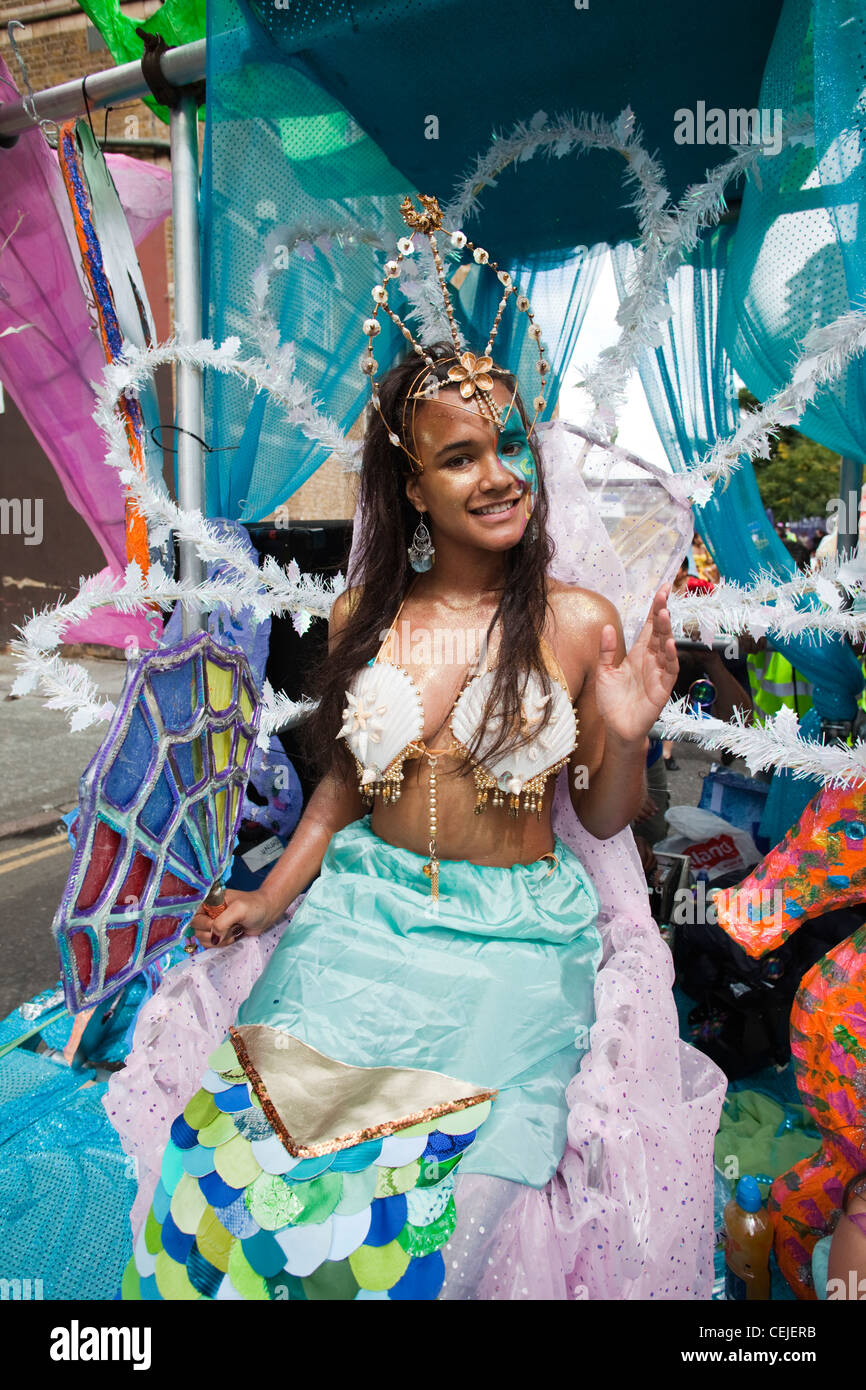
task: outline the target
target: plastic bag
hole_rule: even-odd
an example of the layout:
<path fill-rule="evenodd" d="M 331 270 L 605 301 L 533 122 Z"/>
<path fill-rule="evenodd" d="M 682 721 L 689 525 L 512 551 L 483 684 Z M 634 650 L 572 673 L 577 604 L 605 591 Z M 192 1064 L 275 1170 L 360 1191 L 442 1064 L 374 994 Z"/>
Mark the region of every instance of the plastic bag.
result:
<path fill-rule="evenodd" d="M 668 808 L 665 818 L 673 834 L 654 846 L 656 852 L 688 854 L 693 874 L 705 871 L 710 883 L 729 874 L 744 873 L 760 861 L 761 855 L 749 833 L 712 813 L 693 806 L 684 805 Z"/>

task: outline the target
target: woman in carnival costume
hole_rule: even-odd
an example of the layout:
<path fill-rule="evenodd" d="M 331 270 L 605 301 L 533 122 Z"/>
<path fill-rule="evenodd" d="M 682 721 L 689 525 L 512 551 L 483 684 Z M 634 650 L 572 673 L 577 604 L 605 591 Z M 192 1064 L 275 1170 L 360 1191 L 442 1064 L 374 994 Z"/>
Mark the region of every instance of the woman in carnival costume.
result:
<path fill-rule="evenodd" d="M 364 448 L 351 586 L 335 603 L 308 741 L 324 772 L 286 851 L 256 893 L 227 892 L 224 913 L 192 920 L 207 955 L 174 972 L 143 1011 L 125 1073 L 112 1079 L 107 1108 L 141 1168 L 134 1255 L 123 1278 L 123 1297 L 232 1299 L 708 1297 L 711 1283 L 712 1147 L 725 1078 L 677 1038 L 669 956 L 652 923 L 629 826 L 643 800 L 646 736 L 673 687 L 678 664 L 662 587 L 628 654 L 614 597 L 624 597 L 613 559 L 593 540 L 598 592 L 573 583 L 579 481 L 570 474 L 551 506 L 546 473 L 557 449 L 537 441 L 548 366 L 529 302 L 494 263 L 504 294 L 484 352 L 466 351 L 456 328 L 436 236 L 443 229 L 436 200 L 422 198 L 423 211 L 402 210 L 414 236 L 400 241 L 364 326 L 372 404 Z M 388 296 L 419 236 L 428 237 L 454 342 L 420 345 L 391 308 Z M 538 347 L 540 387 L 530 419 L 511 375 L 492 360 L 496 330 L 512 295 Z M 384 312 L 408 338 L 414 351 L 377 383 L 373 349 Z M 456 231 L 450 242 L 485 265 L 490 258 Z"/>

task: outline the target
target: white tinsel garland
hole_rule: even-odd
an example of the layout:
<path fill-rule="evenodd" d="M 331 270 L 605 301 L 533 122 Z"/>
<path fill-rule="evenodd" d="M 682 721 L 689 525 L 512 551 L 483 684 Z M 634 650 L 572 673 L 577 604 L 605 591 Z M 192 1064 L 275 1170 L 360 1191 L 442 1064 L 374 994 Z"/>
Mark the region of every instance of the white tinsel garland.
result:
<path fill-rule="evenodd" d="M 435 263 L 429 244 L 424 240 L 419 238 L 411 258 L 404 260 L 400 283 L 402 291 L 411 307 L 405 317 L 413 322 L 416 334 L 421 341 L 430 345 L 439 341 L 452 342 L 452 332 L 447 314 Z M 447 244 L 439 248 L 443 260 L 447 259 L 450 249 Z M 461 346 L 466 346 L 458 325 L 456 330 Z"/>
<path fill-rule="evenodd" d="M 183 511 L 162 487 L 131 468 L 125 429 L 115 404 L 123 392 L 135 393 L 158 363 L 181 360 L 234 373 L 275 395 L 293 424 L 317 430 L 316 437 L 338 446 L 346 443 L 340 431 L 330 434 L 330 421 L 319 415 L 306 388 L 292 381 L 293 364 L 283 355 L 274 365 L 262 359 L 239 361 L 237 338 L 217 348 L 209 339 L 188 347 L 172 342 L 148 349 L 129 349 L 127 357 L 105 366 L 103 384 L 92 383 L 98 399 L 94 417 L 107 440 L 106 466 L 114 467 L 148 524 L 150 543 L 156 547 L 173 531 L 178 540 L 191 541 L 204 562 L 227 562 L 235 572 L 230 580 L 195 583 L 169 579 L 156 563 L 145 580 L 138 563 L 129 563 L 122 583 L 111 577 L 82 578 L 78 595 L 35 614 L 19 631 L 21 636 L 11 644 L 20 666 L 12 692 L 23 695 L 40 684 L 50 694 L 49 707 L 65 710 L 71 716 L 71 727 L 79 729 L 111 716 L 113 704 L 102 699 L 82 667 L 71 665 L 55 653 L 65 628 L 107 605 L 120 612 L 142 613 L 155 603 L 164 608 L 175 602 L 206 612 L 221 602 L 234 612 L 250 607 L 255 621 L 272 613 L 292 612 L 301 631 L 313 616 L 327 616 L 334 598 L 345 587 L 342 575 L 327 583 L 314 576 L 303 576 L 294 562 L 285 571 L 269 556 L 260 567 L 252 561 L 238 537 L 227 536 L 197 510 Z M 267 333 L 267 318 L 262 311 L 256 331 Z"/>
<path fill-rule="evenodd" d="M 278 730 L 292 728 L 304 719 L 316 706 L 315 702 L 306 698 L 296 702 L 284 694 L 275 692 L 269 681 L 265 680 L 262 693 L 262 707 L 260 728 L 257 742 L 260 747 L 267 748 L 271 735 Z"/>
<path fill-rule="evenodd" d="M 125 612 L 145 612 L 149 604 L 181 603 L 204 611 L 221 602 L 234 610 L 249 607 L 257 618 L 273 612 L 292 612 L 301 631 L 312 614 L 325 617 L 343 580 L 329 587 L 310 577 L 285 572 L 271 559 L 255 566 L 237 539 L 225 536 L 197 512 L 183 512 L 165 493 L 130 468 L 124 427 L 114 407 L 120 392 L 135 393 L 158 363 L 181 360 L 236 376 L 276 398 L 290 422 L 354 470 L 362 447 L 348 440 L 335 422 L 318 410 L 311 391 L 296 378 L 294 345 L 284 343 L 264 307 L 270 272 L 262 268 L 254 281 L 251 332 L 262 357 L 241 361 L 236 337 L 217 347 L 208 339 L 186 347 L 173 342 L 135 353 L 107 367 L 95 415 L 109 442 L 108 465 L 115 467 L 148 522 L 152 544 L 159 545 L 172 530 L 180 540 L 191 540 L 203 561 L 224 561 L 235 569 L 236 579 L 195 585 L 169 580 L 157 565 L 145 581 L 137 566 L 129 566 L 123 583 L 83 580 L 80 595 L 31 619 L 15 646 L 22 664 L 16 694 L 40 681 L 51 696 L 49 706 L 68 711 L 74 728 L 111 714 L 84 670 L 52 655 L 66 625 L 107 604 Z M 483 157 L 446 213 L 446 221 L 458 224 L 476 210 L 481 187 L 493 185 L 497 171 L 540 150 L 559 158 L 573 148 L 609 148 L 627 159 L 626 177 L 637 186 L 633 205 L 641 234 L 637 271 L 618 315 L 622 331 L 619 342 L 603 356 L 586 381 L 608 426 L 614 417 L 605 407 L 618 396 L 642 346 L 654 342 L 670 311 L 664 286 L 684 255 L 723 208 L 726 182 L 758 161 L 759 149 L 746 146 L 686 194 L 677 208 L 670 208 L 660 166 L 644 150 L 631 111 L 625 110 L 614 124 L 595 117 L 566 118 L 549 127 L 543 112 L 502 139 Z M 794 422 L 817 391 L 866 346 L 866 315 L 850 314 L 808 336 L 791 385 L 770 400 L 728 440 L 720 441 L 704 462 L 676 481 L 697 500 L 705 500 L 715 480 L 727 476 L 745 454 L 757 456 L 775 427 Z M 814 590 L 829 608 L 815 612 L 798 610 L 794 600 L 807 591 L 808 576 L 788 586 L 762 579 L 748 589 L 722 586 L 709 598 L 672 600 L 672 610 L 681 629 L 696 624 L 701 632 L 831 631 L 862 635 L 862 619 L 841 611 L 829 576 L 817 577 Z M 798 775 L 826 776 L 836 750 L 794 739 L 784 724 L 761 730 L 689 718 L 681 707 L 669 707 L 662 718 L 683 721 L 671 736 L 697 736 L 706 744 L 744 753 L 747 738 L 760 767 L 775 764 L 807 768 Z M 431 298 L 430 268 L 419 258 L 417 278 L 408 277 L 406 284 L 423 332 L 443 337 L 439 303 Z M 309 702 L 294 703 L 266 688 L 262 739 L 277 727 L 297 722 L 310 708 Z M 292 252 L 304 245 L 300 228 L 286 242 Z M 378 246 L 377 234 L 365 238 Z"/>
<path fill-rule="evenodd" d="M 799 572 L 793 580 L 786 581 L 766 575 L 759 576 L 747 587 L 723 579 L 710 593 L 671 595 L 669 607 L 676 636 L 692 636 L 696 628 L 707 645 L 718 638 L 748 632 L 757 638 L 772 633 L 780 637 L 799 636 L 807 633 L 819 640 L 840 635 L 853 640 L 866 641 L 866 612 L 842 611 L 843 595 L 833 582 L 839 567 L 834 563 L 813 572 Z M 846 593 L 853 599 L 866 595 L 866 586 L 859 582 L 845 584 Z M 800 606 L 807 595 L 815 595 L 824 606 L 818 609 Z"/>
<path fill-rule="evenodd" d="M 761 156 L 760 146 L 740 146 L 729 160 L 708 173 L 705 183 L 689 187 L 678 206 L 671 206 L 662 165 L 647 152 L 632 111 L 627 106 L 613 123 L 592 113 L 558 116 L 549 121 L 546 112 L 538 111 L 529 122 L 520 122 L 508 133 L 497 133 L 489 149 L 476 160 L 445 211 L 445 221 L 458 224 L 479 212 L 482 189 L 496 186 L 497 176 L 511 164 L 522 162 L 539 153 L 558 158 L 575 151 L 604 150 L 619 154 L 625 161 L 624 180 L 634 188 L 631 202 L 640 235 L 634 272 L 616 318 L 622 330 L 616 343 L 600 353 L 594 366 L 584 374 L 583 384 L 596 405 L 595 422 L 609 434 L 615 422 L 615 409 L 623 401 L 627 383 L 643 347 L 661 342 L 660 326 L 671 316 L 666 284 L 688 251 L 695 246 L 702 229 L 715 223 L 725 208 L 724 190 L 730 182 L 748 170 L 754 171 Z"/>
<path fill-rule="evenodd" d="M 238 539 L 226 536 L 197 512 L 185 513 L 162 490 L 130 468 L 124 427 L 113 405 L 119 393 L 141 385 L 155 361 L 184 359 L 226 370 L 235 370 L 257 383 L 266 371 L 272 381 L 290 376 L 294 366 L 284 356 L 274 369 L 263 359 L 244 363 L 237 360 L 237 339 L 217 349 L 209 340 L 185 349 L 173 344 L 130 353 L 129 360 L 106 367 L 106 381 L 98 390 L 97 418 L 110 444 L 106 463 L 115 467 L 147 520 L 152 541 L 157 545 L 172 530 L 179 539 L 192 541 L 203 560 L 228 562 L 236 572 L 232 583 L 206 582 L 199 585 L 170 580 L 156 564 L 145 582 L 137 565 L 129 565 L 123 585 L 107 580 L 84 582 L 79 595 L 34 617 L 22 630 L 22 640 L 13 645 L 22 667 L 14 691 L 22 694 L 40 682 L 51 695 L 52 707 L 68 710 L 74 727 L 85 727 L 97 719 L 110 717 L 112 705 L 100 699 L 80 666 L 64 686 L 62 659 L 45 655 L 61 643 L 63 627 L 86 617 L 98 607 L 109 605 L 120 611 L 144 612 L 152 601 L 165 608 L 175 602 L 205 612 L 219 601 L 235 611 L 249 607 L 257 619 L 270 613 L 293 612 L 303 629 L 309 615 L 326 616 L 343 580 L 330 587 L 313 578 L 282 570 L 270 556 L 261 567 L 252 562 Z M 723 585 L 714 596 L 671 601 L 680 632 L 695 623 L 705 637 L 748 630 L 757 635 L 772 630 L 786 634 L 804 630 L 862 633 L 862 618 L 836 612 L 838 602 L 831 603 L 831 612 L 799 612 L 786 596 L 786 586 L 768 578 L 745 590 Z M 810 584 L 825 602 L 833 589 L 827 570 L 813 579 L 806 575 L 793 583 L 802 594 Z M 775 596 L 779 612 L 768 613 L 768 601 Z M 259 330 L 267 334 L 267 319 L 263 314 Z M 302 408 L 310 403 L 302 393 Z"/>
<path fill-rule="evenodd" d="M 759 179 L 760 145 L 738 146 L 728 160 L 708 172 L 705 182 L 688 188 L 677 206 L 671 206 L 661 165 L 647 153 L 631 109 L 627 107 L 613 123 L 590 113 L 549 117 L 542 110 L 507 133 L 498 132 L 488 150 L 474 161 L 444 212 L 445 223 L 459 226 L 480 211 L 482 190 L 496 186 L 497 176 L 508 167 L 541 153 L 558 159 L 574 151 L 607 150 L 621 155 L 626 162 L 625 179 L 636 187 L 631 205 L 640 231 L 634 266 L 616 318 L 621 330 L 617 343 L 602 351 L 581 382 L 595 403 L 594 423 L 608 438 L 640 352 L 661 342 L 661 327 L 672 313 L 666 285 L 705 228 L 717 222 L 725 207 L 725 187 L 745 172 Z M 727 477 L 746 457 L 755 458 L 768 449 L 770 436 L 781 426 L 796 424 L 821 385 L 839 377 L 849 362 L 866 347 L 866 315 L 851 311 L 825 327 L 812 330 L 807 336 L 790 384 L 775 394 L 730 436 L 717 442 L 706 458 L 683 475 L 695 503 L 707 502 L 716 480 Z M 798 109 L 786 114 L 782 135 L 784 145 L 808 144 L 814 138 L 809 114 Z"/>
<path fill-rule="evenodd" d="M 171 362 L 181 362 L 238 377 L 259 391 L 266 391 L 282 408 L 289 423 L 299 428 L 304 435 L 319 444 L 348 468 L 354 468 L 360 445 L 348 439 L 336 423 L 316 407 L 310 388 L 296 377 L 293 344 L 282 345 L 270 361 L 265 357 L 240 359 L 240 340 L 232 335 L 217 348 L 209 338 L 184 346 L 173 339 L 151 348 L 135 349 L 128 345 L 125 355 L 106 367 L 104 387 L 91 383 L 100 401 L 94 416 L 102 430 L 107 433 L 108 415 L 113 413 L 113 402 L 123 392 L 136 393 L 156 366 Z M 262 305 L 255 328 L 256 333 L 267 336 L 278 332 L 269 321 Z M 262 274 L 257 274 L 253 294 L 261 294 Z"/>
<path fill-rule="evenodd" d="M 714 718 L 700 718 L 689 711 L 687 699 L 667 704 L 657 720 L 664 737 L 675 740 L 688 738 L 711 750 L 726 750 L 744 759 L 752 773 L 783 765 L 799 778 L 812 777 L 834 787 L 852 787 L 866 784 L 866 743 L 860 742 L 850 747 L 844 744 L 819 744 L 800 738 L 797 716 L 786 706 L 762 726 L 747 726 L 740 711 L 736 710 L 730 723 Z"/>

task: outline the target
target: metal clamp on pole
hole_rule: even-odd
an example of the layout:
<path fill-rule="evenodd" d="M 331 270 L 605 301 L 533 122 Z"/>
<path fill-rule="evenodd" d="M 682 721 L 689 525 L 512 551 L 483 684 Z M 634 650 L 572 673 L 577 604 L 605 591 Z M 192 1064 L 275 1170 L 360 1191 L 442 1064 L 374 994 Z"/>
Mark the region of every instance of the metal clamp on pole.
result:
<path fill-rule="evenodd" d="M 141 61 L 142 74 L 152 94 L 158 103 L 172 110 L 177 106 L 182 94 L 189 92 L 195 100 L 197 110 L 204 103 L 206 91 L 206 80 L 203 78 L 184 87 L 175 86 L 165 78 L 161 63 L 162 56 L 172 50 L 162 35 L 152 33 L 140 27 L 135 32 L 143 41 L 145 48 Z"/>
<path fill-rule="evenodd" d="M 202 329 L 199 207 L 198 109 L 205 97 L 205 80 L 177 88 L 165 79 L 160 62 L 169 49 L 163 38 L 140 28 L 136 30 L 146 46 L 141 64 L 143 75 L 155 99 L 170 109 L 170 140 L 172 179 L 173 257 L 175 337 L 180 345 L 189 345 L 201 339 Z M 180 361 L 176 365 L 176 416 L 178 427 L 177 481 L 178 503 L 183 510 L 197 510 L 204 514 L 204 453 L 201 442 L 204 432 L 203 382 L 200 368 Z M 206 566 L 191 541 L 181 540 L 179 547 L 180 578 L 199 585 L 205 578 Z M 182 631 L 185 638 L 206 627 L 206 614 L 182 609 Z"/>

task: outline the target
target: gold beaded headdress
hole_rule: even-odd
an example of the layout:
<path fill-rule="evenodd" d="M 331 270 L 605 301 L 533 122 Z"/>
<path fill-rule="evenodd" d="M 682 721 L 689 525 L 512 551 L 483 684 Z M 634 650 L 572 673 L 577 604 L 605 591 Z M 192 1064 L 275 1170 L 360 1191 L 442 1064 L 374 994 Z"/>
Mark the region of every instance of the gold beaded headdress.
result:
<path fill-rule="evenodd" d="M 407 402 L 412 401 L 412 435 L 414 444 L 414 416 L 418 401 L 434 400 L 442 386 L 457 385 L 464 400 L 477 403 L 479 411 L 501 430 L 514 404 L 516 386 L 506 412 L 498 407 L 492 395 L 495 375 L 508 375 L 493 364 L 492 347 L 510 295 L 515 297 L 517 309 L 529 318 L 529 334 L 536 341 L 539 357 L 537 365 L 541 383 L 539 394 L 533 401 L 534 416 L 526 434 L 531 435 L 539 415 L 545 406 L 545 380 L 550 367 L 545 355 L 541 327 L 536 323 L 528 297 L 520 293 L 510 274 L 491 261 L 487 251 L 471 243 L 460 229 L 449 232 L 442 226 L 442 214 L 435 196 L 418 195 L 423 211 L 416 211 L 408 195 L 401 205 L 401 214 L 413 234 L 397 241 L 397 256 L 385 263 L 383 281 L 371 290 L 375 308 L 362 326 L 369 343 L 360 368 L 370 379 L 372 404 L 387 428 L 391 443 L 405 452 L 416 472 L 424 467 L 405 442 Z M 414 239 L 416 233 L 428 238 L 455 352 L 454 356 L 434 358 L 389 304 L 388 283 L 399 278 L 403 261 L 415 252 Z M 477 265 L 489 265 L 504 288 L 484 351 L 480 355 L 467 350 L 461 341 L 436 235 L 438 230 L 449 236 L 451 246 L 460 251 L 467 249 Z M 403 438 L 383 416 L 375 373 L 379 367 L 373 355 L 373 341 L 382 329 L 377 316 L 382 309 L 424 362 L 404 401 L 401 424 Z M 446 381 L 440 381 L 436 370 L 451 363 Z"/>

